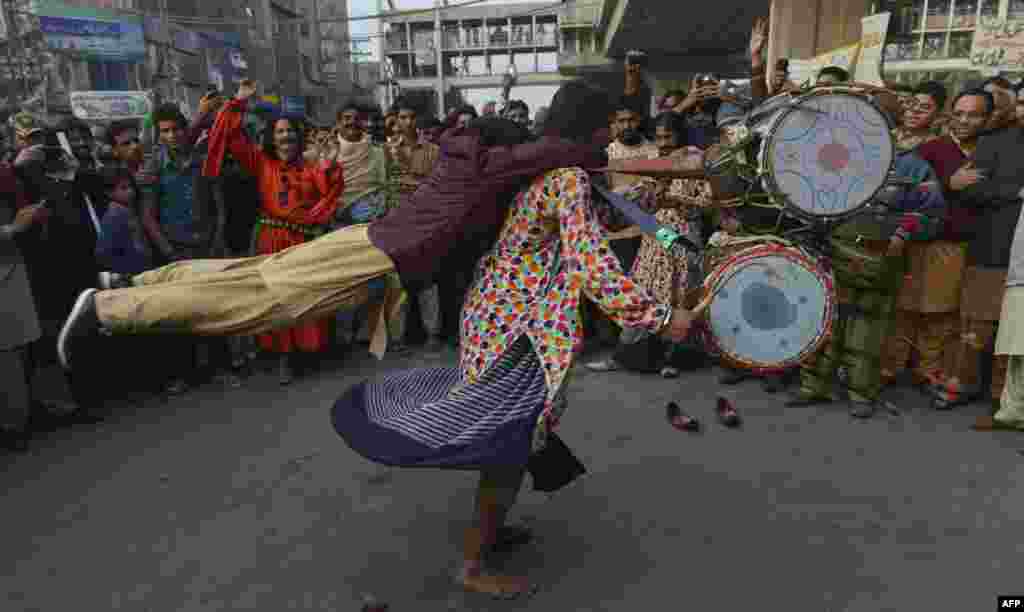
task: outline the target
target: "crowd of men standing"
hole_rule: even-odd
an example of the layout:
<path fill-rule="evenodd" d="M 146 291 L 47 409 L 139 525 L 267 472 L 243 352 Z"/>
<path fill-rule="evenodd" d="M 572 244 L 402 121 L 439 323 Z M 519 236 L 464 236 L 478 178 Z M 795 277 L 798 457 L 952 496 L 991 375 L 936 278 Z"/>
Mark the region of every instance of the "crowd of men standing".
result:
<path fill-rule="evenodd" d="M 100 130 L 69 116 L 52 125 L 37 115 L 21 111 L 4 117 L 9 134 L 0 171 L 2 190 L 0 266 L 6 273 L 0 317 L 0 367 L 5 408 L 0 413 L 0 437 L 5 446 L 23 450 L 33 433 L 103 419 L 105 401 L 132 389 L 180 395 L 196 384 L 211 382 L 233 389 L 241 385 L 259 351 L 276 355 L 278 379 L 284 385 L 321 362 L 316 355 L 330 349 L 350 350 L 376 312 L 342 313 L 328 320 L 248 338 L 212 339 L 171 335 L 111 339 L 110 362 L 65 374 L 71 402 L 40 401 L 35 396 L 40 368 L 55 362 L 54 341 L 78 294 L 88 287 L 116 287 L 121 280 L 182 260 L 234 258 L 276 252 L 343 226 L 369 222 L 402 205 L 432 169 L 438 158 L 437 139 L 445 128 L 466 124 L 478 115 L 471 105 L 454 109 L 443 123 L 425 119 L 413 103 L 400 98 L 387 113 L 359 104 L 343 104 L 331 129 L 311 128 L 303 117 L 282 116 L 277 108 L 253 102 L 241 116 L 237 140 L 211 143 L 209 136 L 221 110 L 237 104 L 213 93 L 203 98 L 190 122 L 175 104 L 160 105 L 144 121 L 116 120 Z M 457 344 L 458 312 L 473 271 L 470 264 L 437 284 L 405 297 L 386 319 L 390 352 L 406 353 L 420 326 L 428 352 Z M 299 215 L 290 205 L 323 186 L 323 203 L 315 215 Z M 210 145 L 224 152 L 217 177 L 203 176 Z M 308 161 L 337 160 L 343 180 L 333 181 Z M 528 110 L 521 101 L 511 101 L 502 112 L 526 125 Z M 275 159 L 290 161 L 281 172 L 265 172 L 263 167 Z M 344 185 L 340 194 L 327 188 Z"/>
<path fill-rule="evenodd" d="M 324 350 L 354 347 L 362 336 L 394 353 L 407 353 L 420 335 L 426 352 L 457 344 L 462 299 L 473 278 L 475 260 L 449 270 L 430 287 L 382 287 L 367 308 L 248 338 L 212 339 L 172 335 L 123 339 L 125 349 L 108 352 L 128 376 L 110 377 L 111 364 L 100 364 L 66 375 L 73 406 L 46 404 L 32 398 L 32 381 L 40 365 L 53 361 L 53 340 L 79 292 L 88 287 L 116 288 L 126 278 L 154 271 L 173 277 L 173 262 L 274 254 L 345 226 L 370 223 L 409 203 L 411 194 L 437 169 L 441 133 L 477 118 L 473 106 L 453 108 L 443 122 L 423 116 L 412 99 L 400 98 L 385 112 L 356 103 L 341 104 L 334 127 L 318 128 L 255 100 L 255 84 L 243 82 L 238 97 L 228 100 L 211 91 L 189 122 L 176 105 L 161 105 L 144 122 L 114 121 L 97 143 L 88 124 L 68 117 L 52 127 L 24 111 L 8 117 L 14 138 L 0 173 L 4 186 L 0 263 L 6 266 L 0 345 L 7 405 L 0 427 L 8 444 L 22 449 L 31 432 L 100 417 L 105 399 L 132 383 L 175 395 L 211 379 L 230 388 L 240 386 L 258 351 L 275 355 L 278 380 L 283 386 L 321 363 Z M 988 369 L 988 396 L 1005 412 L 1019 368 L 1007 354 L 984 362 L 994 351 L 999 321 L 1013 312 L 1011 299 L 1002 300 L 1005 285 L 1015 286 L 1011 255 L 1024 180 L 1020 147 L 1024 103 L 1019 102 L 1021 89 L 1000 76 L 950 96 L 940 82 L 889 88 L 879 99 L 895 125 L 896 172 L 914 187 L 888 203 L 899 230 L 877 240 L 835 232 L 835 239 L 868 256 L 892 263 L 892 286 L 875 283 L 850 292 L 862 279 L 839 264 L 840 300 L 853 301 L 867 325 L 846 322 L 822 353 L 798 369 L 765 377 L 765 390 L 778 391 L 799 377 L 800 387 L 789 403 L 795 406 L 833 400 L 833 372 L 845 363 L 855 415 L 871 416 L 883 389 L 907 369 L 940 409 L 986 395 L 981 385 Z M 719 125 L 740 110 L 711 75 L 699 75 L 687 91 L 669 91 L 650 115 L 652 93 L 645 80 L 643 54 L 627 56 L 624 88 L 608 124 L 608 157 L 613 160 L 697 155 L 731 138 Z M 793 223 L 757 207 L 718 208 L 706 181 L 686 181 L 679 196 L 646 177 L 610 173 L 609 188 L 651 202 L 659 220 L 707 250 L 768 226 Z M 676 306 L 692 305 L 704 272 L 699 254 L 672 259 L 633 227 L 609 236 L 619 257 L 641 284 Z M 923 249 L 927 244 L 965 253 L 946 274 L 959 289 L 939 306 L 918 307 L 902 297 L 916 280 L 904 277 L 904 248 Z M 643 369 L 671 377 L 704 359 L 697 332 L 684 346 L 648 347 L 638 366 L 634 344 L 622 341 L 614 356 L 587 364 L 592 370 Z M 766 79 L 763 26 L 756 26 L 751 37 L 751 97 L 755 103 L 796 89 L 782 64 Z M 538 135 L 542 130 L 544 108 L 530 121 L 526 104 L 513 99 L 498 113 Z M 817 87 L 843 84 L 849 77 L 843 70 L 830 66 L 817 75 Z M 1017 426 L 1019 405 L 1001 419 L 980 421 L 979 427 Z M 726 367 L 720 382 L 734 385 L 752 374 Z M 589 311 L 588 333 L 601 335 L 601 313 Z M 943 286 L 913 289 L 929 298 Z M 604 326 L 613 343 L 618 333 Z"/>

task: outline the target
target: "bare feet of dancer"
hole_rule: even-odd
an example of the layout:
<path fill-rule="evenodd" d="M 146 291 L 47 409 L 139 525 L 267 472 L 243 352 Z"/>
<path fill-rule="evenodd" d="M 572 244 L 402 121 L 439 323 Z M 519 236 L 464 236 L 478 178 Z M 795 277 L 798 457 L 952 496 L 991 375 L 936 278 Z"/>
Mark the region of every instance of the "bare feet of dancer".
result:
<path fill-rule="evenodd" d="M 535 589 L 525 577 L 506 576 L 489 573 L 483 568 L 483 554 L 489 546 L 480 527 L 470 527 L 466 533 L 465 550 L 466 554 L 463 564 L 456 577 L 456 582 L 468 591 L 479 593 L 502 599 L 513 599 L 533 593 Z"/>
<path fill-rule="evenodd" d="M 463 563 L 455 580 L 466 590 L 504 599 L 512 599 L 532 594 L 535 590 L 526 578 L 491 574 L 484 570 L 484 555 L 491 551 L 497 541 L 500 527 L 504 525 L 509 510 L 513 504 L 521 484 L 524 473 L 522 469 L 507 469 L 497 468 L 482 472 L 477 498 L 476 524 L 467 529 L 465 535 Z"/>

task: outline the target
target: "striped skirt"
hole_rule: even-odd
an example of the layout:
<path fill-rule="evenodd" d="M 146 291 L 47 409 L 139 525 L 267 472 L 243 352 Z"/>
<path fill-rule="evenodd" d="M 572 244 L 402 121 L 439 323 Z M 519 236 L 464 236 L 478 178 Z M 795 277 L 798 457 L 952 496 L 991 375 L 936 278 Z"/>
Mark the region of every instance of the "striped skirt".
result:
<path fill-rule="evenodd" d="M 387 465 L 406 467 L 428 467 L 477 470 L 493 466 L 526 466 L 530 460 L 534 429 L 545 404 L 547 393 L 544 370 L 529 340 L 524 336 L 511 346 L 479 380 L 471 384 L 461 383 L 458 367 L 438 367 L 393 373 L 355 385 L 335 403 L 332 412 L 333 427 L 352 449 L 370 460 Z"/>

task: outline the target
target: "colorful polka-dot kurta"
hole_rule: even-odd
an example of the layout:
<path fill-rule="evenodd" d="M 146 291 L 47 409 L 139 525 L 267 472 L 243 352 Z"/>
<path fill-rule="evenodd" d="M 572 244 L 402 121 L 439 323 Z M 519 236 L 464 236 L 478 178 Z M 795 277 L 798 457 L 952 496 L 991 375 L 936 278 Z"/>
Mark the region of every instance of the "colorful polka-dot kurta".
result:
<path fill-rule="evenodd" d="M 648 293 L 626 276 L 611 249 L 599 217 L 605 211 L 591 205 L 589 178 L 578 167 L 551 171 L 539 177 L 516 196 L 494 249 L 479 262 L 477 280 L 468 294 L 462 316 L 461 376 L 463 383 L 474 383 L 522 334 L 528 336 L 544 368 L 547 385 L 547 404 L 538 424 L 544 431 L 555 426 L 559 416 L 553 408 L 565 404 L 555 400 L 564 384 L 575 353 L 582 347 L 583 333 L 579 315 L 580 297 L 583 292 L 621 326 L 658 330 L 671 310 L 669 305 L 656 303 Z"/>

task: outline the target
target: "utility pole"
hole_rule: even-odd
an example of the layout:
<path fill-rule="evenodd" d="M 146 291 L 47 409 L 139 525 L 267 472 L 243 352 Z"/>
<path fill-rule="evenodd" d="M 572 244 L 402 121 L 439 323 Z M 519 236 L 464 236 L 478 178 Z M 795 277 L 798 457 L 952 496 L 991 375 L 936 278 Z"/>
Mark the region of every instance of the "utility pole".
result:
<path fill-rule="evenodd" d="M 13 0 L 3 0 L 4 16 L 7 22 L 7 47 L 10 72 L 12 82 L 21 81 L 21 89 L 23 100 L 29 97 L 28 78 L 26 74 L 27 66 L 27 55 L 23 40 L 21 40 L 14 7 Z M 15 56 L 14 45 L 18 39 L 21 53 Z"/>
<path fill-rule="evenodd" d="M 15 25 L 13 21 L 13 12 L 10 4 L 11 0 L 3 0 L 3 17 L 6 23 L 6 45 L 7 51 L 9 79 L 12 84 L 16 81 L 15 66 L 15 61 L 13 47 L 13 43 L 15 36 Z M 16 101 L 16 95 L 10 91 L 12 101 Z"/>
<path fill-rule="evenodd" d="M 443 43 L 441 11 L 442 3 L 447 6 L 447 0 L 434 0 L 434 37 L 436 72 L 437 108 L 438 119 L 443 120 L 445 116 L 444 100 L 445 96 L 444 83 L 444 74 L 442 41 Z"/>
<path fill-rule="evenodd" d="M 283 95 L 283 91 L 280 72 L 279 44 L 278 39 L 283 33 L 283 27 L 278 26 L 277 15 L 269 1 L 266 5 L 270 22 L 272 51 L 273 55 L 273 71 L 276 93 L 279 97 Z"/>

